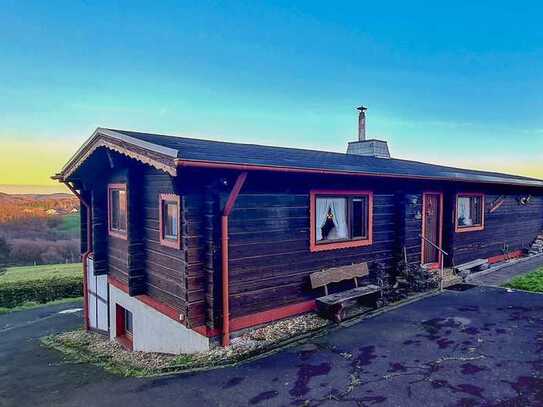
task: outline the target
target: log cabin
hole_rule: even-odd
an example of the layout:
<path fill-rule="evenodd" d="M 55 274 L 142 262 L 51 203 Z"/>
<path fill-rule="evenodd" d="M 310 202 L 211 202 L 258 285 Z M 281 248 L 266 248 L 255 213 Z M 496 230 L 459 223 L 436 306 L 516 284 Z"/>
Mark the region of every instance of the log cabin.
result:
<path fill-rule="evenodd" d="M 521 176 L 457 168 L 391 158 L 386 141 L 365 138 L 365 107 L 359 108 L 358 140 L 349 143 L 344 153 L 234 143 L 98 128 L 54 178 L 68 186 L 81 200 L 81 247 L 84 265 L 84 327 L 103 332 L 132 350 L 172 353 L 202 352 L 220 343 L 228 346 L 231 333 L 314 310 L 323 290 L 311 288 L 310 274 L 331 268 L 363 263 L 371 265 L 378 261 L 392 274 L 402 258 L 409 264 L 452 267 L 480 259 L 493 263 L 521 254 L 543 230 L 543 181 Z"/>

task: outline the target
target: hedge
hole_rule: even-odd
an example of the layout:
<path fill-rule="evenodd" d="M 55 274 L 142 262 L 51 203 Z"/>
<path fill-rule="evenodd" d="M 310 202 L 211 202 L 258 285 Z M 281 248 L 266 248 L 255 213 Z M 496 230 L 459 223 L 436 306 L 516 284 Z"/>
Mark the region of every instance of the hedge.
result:
<path fill-rule="evenodd" d="M 28 302 L 46 303 L 55 300 L 72 297 L 79 297 L 83 295 L 82 276 L 71 276 L 69 277 L 60 277 L 44 279 L 39 279 L 27 281 L 9 282 L 0 283 L 0 307 L 12 308 Z"/>

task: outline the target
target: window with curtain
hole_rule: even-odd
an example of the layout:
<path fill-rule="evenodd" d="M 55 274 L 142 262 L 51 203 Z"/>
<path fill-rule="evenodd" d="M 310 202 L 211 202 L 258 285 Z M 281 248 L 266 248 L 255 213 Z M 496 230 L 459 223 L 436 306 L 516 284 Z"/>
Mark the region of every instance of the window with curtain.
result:
<path fill-rule="evenodd" d="M 457 231 L 478 230 L 482 229 L 484 224 L 484 194 L 457 194 L 456 217 L 456 221 Z"/>
<path fill-rule="evenodd" d="M 108 186 L 109 214 L 109 228 L 110 234 L 114 235 L 125 236 L 127 232 L 127 192 L 125 184 L 112 184 Z"/>
<path fill-rule="evenodd" d="M 369 203 L 369 198 L 367 195 L 353 196 L 319 196 L 315 197 L 315 220 L 314 225 L 315 229 L 316 243 L 319 244 L 344 241 L 362 240 L 368 238 Z"/>
<path fill-rule="evenodd" d="M 180 248 L 180 199 L 178 195 L 170 194 L 160 194 L 160 244 L 174 248 Z"/>

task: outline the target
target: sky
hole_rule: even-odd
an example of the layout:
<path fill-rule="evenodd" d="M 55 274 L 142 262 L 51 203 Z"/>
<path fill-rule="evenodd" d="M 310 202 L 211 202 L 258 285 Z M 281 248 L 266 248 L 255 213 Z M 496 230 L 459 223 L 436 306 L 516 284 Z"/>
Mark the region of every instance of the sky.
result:
<path fill-rule="evenodd" d="M 344 152 L 348 141 L 356 140 L 357 105 L 368 106 L 368 137 L 387 140 L 393 157 L 543 177 L 543 32 L 541 24 L 542 2 L 473 1 L 437 2 L 367 2 L 281 1 L 265 2 L 171 1 L 151 2 L 75 1 L 2 1 L 0 13 L 0 191 L 22 185 L 50 188 L 56 184 L 50 179 L 98 126 L 221 140 L 308 148 Z"/>

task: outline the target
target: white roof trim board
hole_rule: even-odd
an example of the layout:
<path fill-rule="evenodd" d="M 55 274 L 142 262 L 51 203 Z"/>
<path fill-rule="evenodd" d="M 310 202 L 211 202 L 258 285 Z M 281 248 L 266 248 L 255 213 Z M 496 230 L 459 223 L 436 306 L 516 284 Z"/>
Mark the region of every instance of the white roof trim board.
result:
<path fill-rule="evenodd" d="M 111 150 L 128 156 L 141 162 L 148 164 L 173 176 L 176 176 L 176 165 L 175 161 L 178 156 L 177 150 L 138 139 L 104 128 L 97 128 L 92 135 L 77 151 L 72 157 L 63 167 L 59 174 L 60 178 L 64 180 L 74 173 L 74 172 L 98 147 L 104 147 Z M 167 159 L 171 159 L 171 164 L 168 165 L 161 161 L 155 160 L 136 152 L 128 151 L 104 139 L 102 135 L 130 145 L 135 146 L 162 156 Z"/>

